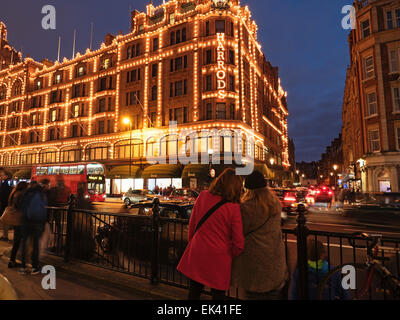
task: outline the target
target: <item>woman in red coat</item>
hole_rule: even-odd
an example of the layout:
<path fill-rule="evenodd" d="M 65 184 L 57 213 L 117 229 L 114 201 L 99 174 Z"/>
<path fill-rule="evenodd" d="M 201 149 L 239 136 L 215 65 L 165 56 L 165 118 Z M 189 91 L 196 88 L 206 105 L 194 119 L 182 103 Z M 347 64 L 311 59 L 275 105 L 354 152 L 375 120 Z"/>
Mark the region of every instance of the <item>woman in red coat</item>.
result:
<path fill-rule="evenodd" d="M 211 185 L 208 191 L 203 191 L 198 198 L 194 206 L 189 224 L 189 243 L 177 268 L 180 272 L 190 279 L 189 300 L 199 300 L 204 286 L 210 287 L 214 300 L 221 300 L 225 298 L 225 291 L 230 289 L 232 259 L 240 254 L 244 247 L 244 240 L 242 222 L 240 208 L 240 198 L 243 187 L 243 182 L 241 177 L 236 175 L 235 170 L 231 169 L 226 169 Z M 226 203 L 219 207 L 204 223 L 195 233 L 196 227 L 201 219 L 212 208 L 224 199 Z"/>

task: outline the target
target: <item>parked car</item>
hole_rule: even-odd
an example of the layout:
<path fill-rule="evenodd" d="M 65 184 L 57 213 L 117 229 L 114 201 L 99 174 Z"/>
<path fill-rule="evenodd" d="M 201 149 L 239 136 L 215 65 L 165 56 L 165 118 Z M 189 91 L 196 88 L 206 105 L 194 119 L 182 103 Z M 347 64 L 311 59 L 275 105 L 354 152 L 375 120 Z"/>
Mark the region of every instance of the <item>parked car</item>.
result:
<path fill-rule="evenodd" d="M 128 206 L 139 202 L 153 199 L 156 195 L 155 193 L 149 190 L 144 190 L 146 189 L 140 190 L 133 190 L 131 189 L 123 195 L 122 200 L 123 200 L 125 205 Z"/>
<path fill-rule="evenodd" d="M 359 195 L 357 201 L 343 206 L 343 216 L 354 219 L 359 222 L 382 224 L 400 227 L 400 193 L 364 193 Z"/>
<path fill-rule="evenodd" d="M 195 201 L 198 197 L 199 196 L 199 192 L 195 190 L 183 188 L 179 188 L 181 189 L 176 189 L 171 192 L 171 193 L 167 198 L 171 200 L 191 201 Z"/>

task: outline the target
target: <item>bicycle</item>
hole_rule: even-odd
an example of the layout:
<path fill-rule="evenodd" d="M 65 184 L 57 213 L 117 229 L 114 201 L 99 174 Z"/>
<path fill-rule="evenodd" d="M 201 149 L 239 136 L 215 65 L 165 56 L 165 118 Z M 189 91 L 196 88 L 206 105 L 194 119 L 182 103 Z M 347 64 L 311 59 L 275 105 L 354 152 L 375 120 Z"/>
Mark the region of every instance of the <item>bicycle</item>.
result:
<path fill-rule="evenodd" d="M 356 271 L 355 276 L 355 288 L 344 289 L 342 283 L 343 278 L 347 274 L 342 274 L 342 270 L 346 265 L 339 266 L 333 269 L 323 278 L 318 287 L 318 300 L 326 300 L 329 295 L 329 300 L 400 300 L 400 279 L 391 273 L 383 264 L 384 261 L 390 261 L 390 258 L 378 256 L 379 252 L 379 246 L 381 243 L 382 235 L 372 235 L 365 233 L 357 233 L 348 239 L 350 244 L 353 248 L 367 248 L 367 258 L 365 263 L 352 265 Z M 362 245 L 356 244 L 357 240 L 365 241 L 366 245 Z"/>

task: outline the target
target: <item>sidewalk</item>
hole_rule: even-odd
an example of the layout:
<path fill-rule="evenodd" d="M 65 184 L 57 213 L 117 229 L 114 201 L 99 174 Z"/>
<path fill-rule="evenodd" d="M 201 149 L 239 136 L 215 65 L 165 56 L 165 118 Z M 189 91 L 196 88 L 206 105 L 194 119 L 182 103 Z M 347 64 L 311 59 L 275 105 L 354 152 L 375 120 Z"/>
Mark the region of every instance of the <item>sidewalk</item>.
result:
<path fill-rule="evenodd" d="M 8 269 L 8 259 L 11 247 L 11 243 L 0 241 L 0 273 L 7 277 L 16 290 L 18 295 L 21 300 L 185 300 L 187 296 L 187 290 L 181 289 L 161 284 L 157 286 L 152 286 L 149 280 L 80 263 L 76 262 L 65 263 L 62 258 L 44 254 L 41 260 L 41 265 L 51 265 L 55 267 L 56 271 L 56 290 L 44 290 L 40 284 L 44 275 L 22 275 L 18 274 L 18 269 Z"/>

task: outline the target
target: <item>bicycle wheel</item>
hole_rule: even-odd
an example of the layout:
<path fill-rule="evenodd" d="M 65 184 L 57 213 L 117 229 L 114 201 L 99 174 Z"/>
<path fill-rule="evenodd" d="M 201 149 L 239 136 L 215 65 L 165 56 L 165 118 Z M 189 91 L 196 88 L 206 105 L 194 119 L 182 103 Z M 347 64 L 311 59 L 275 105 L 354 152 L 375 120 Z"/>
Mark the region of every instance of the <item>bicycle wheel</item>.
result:
<path fill-rule="evenodd" d="M 396 290 L 394 290 L 392 283 L 382 275 L 379 269 L 369 267 L 362 264 L 356 264 L 351 266 L 353 266 L 355 270 L 355 280 L 354 278 L 355 288 L 344 289 L 342 285 L 342 281 L 346 274 L 342 274 L 343 266 L 339 266 L 331 270 L 321 281 L 318 287 L 318 300 L 391 300 L 396 299 Z"/>

